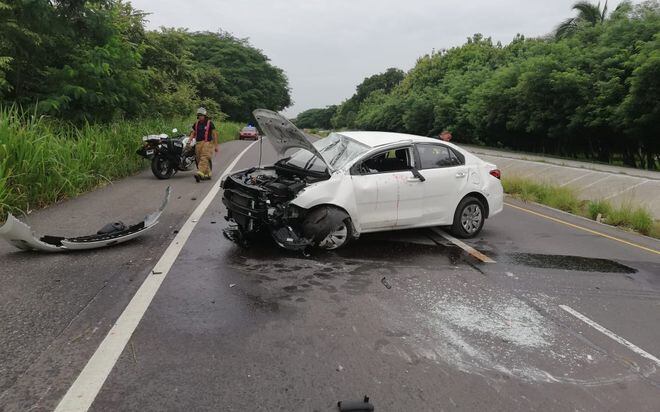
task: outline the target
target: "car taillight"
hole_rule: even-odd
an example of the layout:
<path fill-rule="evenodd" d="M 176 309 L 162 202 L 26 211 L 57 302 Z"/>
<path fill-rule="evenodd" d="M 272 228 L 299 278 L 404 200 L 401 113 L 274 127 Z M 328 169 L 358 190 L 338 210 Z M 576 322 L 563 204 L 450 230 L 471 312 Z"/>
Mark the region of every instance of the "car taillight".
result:
<path fill-rule="evenodd" d="M 501 179 L 501 171 L 498 169 L 494 169 L 489 172 L 490 176 L 491 175 L 498 179 Z"/>

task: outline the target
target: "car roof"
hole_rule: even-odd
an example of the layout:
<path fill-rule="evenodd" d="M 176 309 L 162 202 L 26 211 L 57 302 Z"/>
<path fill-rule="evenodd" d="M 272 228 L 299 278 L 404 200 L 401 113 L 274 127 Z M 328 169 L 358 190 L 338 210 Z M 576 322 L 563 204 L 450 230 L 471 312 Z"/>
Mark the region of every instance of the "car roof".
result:
<path fill-rule="evenodd" d="M 415 143 L 439 143 L 441 142 L 450 146 L 455 147 L 453 144 L 441 141 L 437 139 L 415 135 L 402 133 L 371 131 L 343 131 L 338 133 L 365 145 L 374 148 L 385 145 L 392 144 L 399 142 L 407 142 L 411 141 Z"/>

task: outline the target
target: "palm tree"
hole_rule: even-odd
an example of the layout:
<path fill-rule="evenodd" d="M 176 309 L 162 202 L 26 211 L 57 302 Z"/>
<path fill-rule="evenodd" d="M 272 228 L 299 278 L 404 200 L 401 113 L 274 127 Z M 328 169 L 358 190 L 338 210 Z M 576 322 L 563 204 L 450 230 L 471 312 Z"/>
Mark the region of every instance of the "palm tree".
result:
<path fill-rule="evenodd" d="M 607 0 L 606 1 L 601 11 L 600 2 L 596 5 L 593 4 L 586 1 L 579 1 L 573 5 L 572 9 L 578 11 L 578 15 L 575 17 L 567 19 L 558 26 L 555 32 L 555 38 L 562 38 L 572 34 L 582 25 L 594 26 L 602 23 L 606 20 L 607 6 Z"/>

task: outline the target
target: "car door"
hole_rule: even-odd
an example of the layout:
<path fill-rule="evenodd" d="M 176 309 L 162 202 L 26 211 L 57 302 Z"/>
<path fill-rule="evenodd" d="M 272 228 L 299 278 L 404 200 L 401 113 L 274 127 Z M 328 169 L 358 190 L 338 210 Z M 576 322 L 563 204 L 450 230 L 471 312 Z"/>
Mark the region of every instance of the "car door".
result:
<path fill-rule="evenodd" d="M 424 184 L 423 219 L 431 225 L 451 224 L 456 206 L 462 197 L 467 185 L 469 171 L 462 158 L 450 148 L 441 144 L 416 144 L 420 172 L 426 180 Z"/>
<path fill-rule="evenodd" d="M 360 220 L 360 224 L 363 231 L 381 230 L 396 227 L 400 216 L 408 217 L 414 208 L 421 215 L 423 190 L 419 188 L 416 195 L 410 196 L 419 182 L 407 182 L 408 178 L 413 177 L 410 169 L 413 158 L 412 146 L 403 147 L 388 149 L 373 155 L 357 163 L 351 170 L 355 198 Z"/>
<path fill-rule="evenodd" d="M 415 176 L 412 171 L 415 166 L 414 148 L 410 146 L 405 148 L 397 150 L 395 156 L 405 161 L 405 168 L 397 172 L 398 190 L 397 216 L 396 227 L 400 228 L 418 225 L 423 221 L 423 213 L 425 185 L 424 177 Z"/>
<path fill-rule="evenodd" d="M 360 225 L 363 231 L 368 231 L 385 228 L 392 227 L 396 224 L 397 183 L 392 174 L 386 173 L 376 173 L 352 176 L 355 199 L 359 217 Z"/>

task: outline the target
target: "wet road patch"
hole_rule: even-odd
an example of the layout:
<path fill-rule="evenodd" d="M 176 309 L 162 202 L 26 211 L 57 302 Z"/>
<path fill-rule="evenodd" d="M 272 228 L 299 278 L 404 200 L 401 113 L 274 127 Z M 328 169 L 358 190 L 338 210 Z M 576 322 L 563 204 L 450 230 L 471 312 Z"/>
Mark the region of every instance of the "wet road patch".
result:
<path fill-rule="evenodd" d="M 230 253 L 228 261 L 246 280 L 253 279 L 251 293 L 269 297 L 264 300 L 288 306 L 307 317 L 322 305 L 324 326 L 333 327 L 360 319 L 369 319 L 372 331 L 368 346 L 381 357 L 395 357 L 411 366 L 451 368 L 461 372 L 482 377 L 489 381 L 516 380 L 531 383 L 553 383 L 594 386 L 637 380 L 640 373 L 601 352 L 598 348 L 582 341 L 563 327 L 557 301 L 535 291 L 516 295 L 492 283 L 468 254 L 459 248 L 437 244 L 416 242 L 412 232 L 395 240 L 383 239 L 388 234 L 365 236 L 348 248 L 332 252 L 318 252 L 309 257 L 288 254 L 275 247 L 241 250 Z M 614 273 L 634 273 L 634 269 L 610 260 L 538 254 L 514 253 L 503 255 L 500 262 L 533 267 Z M 398 331 L 397 337 L 387 331 Z M 641 375 L 650 373 L 645 367 Z"/>
<path fill-rule="evenodd" d="M 506 255 L 510 263 L 531 267 L 549 269 L 559 269 L 586 272 L 617 273 L 629 274 L 636 273 L 637 270 L 612 260 L 599 258 L 593 258 L 565 255 L 555 255 L 528 253 L 514 253 Z"/>

